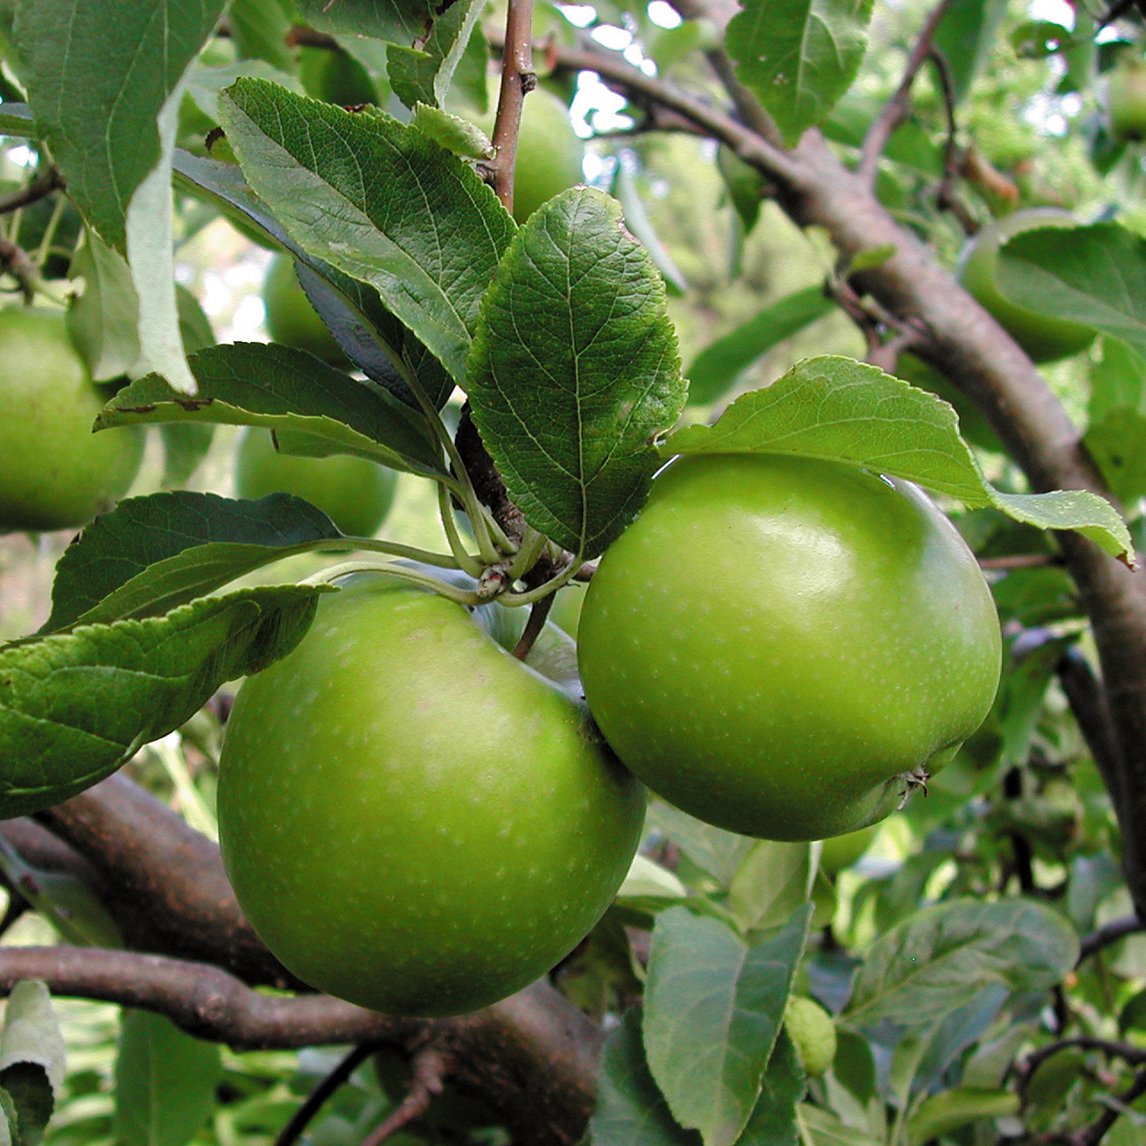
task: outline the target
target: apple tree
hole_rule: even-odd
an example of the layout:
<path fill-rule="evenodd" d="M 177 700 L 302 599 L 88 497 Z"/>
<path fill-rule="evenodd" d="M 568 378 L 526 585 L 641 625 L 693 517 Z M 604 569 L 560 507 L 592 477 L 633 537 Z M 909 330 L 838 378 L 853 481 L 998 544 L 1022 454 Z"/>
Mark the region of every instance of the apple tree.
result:
<path fill-rule="evenodd" d="M 500 1143 L 623 1146 L 1146 1142 L 1146 575 L 1138 561 L 1146 480 L 1146 267 L 1141 88 L 1146 37 L 1141 4 L 663 0 L 565 5 L 408 0 L 0 0 L 0 590 L 15 581 L 6 543 L 31 531 L 61 551 L 41 615 L 0 644 L 0 985 L 9 996 L 0 1047 L 0 1129 L 15 1143 Z M 294 318 L 266 317 L 272 340 L 225 338 L 182 279 L 185 244 L 215 227 L 272 263 Z M 240 431 L 274 462 L 356 466 L 338 522 L 311 488 L 270 484 L 226 496 L 196 483 Z M 368 512 L 396 486 L 417 492 L 417 530 Z M 93 1014 L 108 1022 L 100 1057 L 81 1033 Z"/>

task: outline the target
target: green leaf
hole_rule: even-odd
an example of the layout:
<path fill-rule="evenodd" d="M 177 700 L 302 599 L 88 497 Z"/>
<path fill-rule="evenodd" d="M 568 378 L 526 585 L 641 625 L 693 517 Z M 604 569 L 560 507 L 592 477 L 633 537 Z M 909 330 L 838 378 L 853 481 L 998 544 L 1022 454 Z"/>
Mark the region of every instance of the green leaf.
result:
<path fill-rule="evenodd" d="M 215 1106 L 215 1092 L 223 1074 L 220 1046 L 186 1035 L 162 1015 L 129 1009 L 122 1016 L 115 1070 L 115 1104 L 114 1125 L 117 1141 L 135 1146 L 185 1146 L 209 1118 Z"/>
<path fill-rule="evenodd" d="M 799 1061 L 794 1045 L 785 1030 L 781 1029 L 763 1076 L 760 1094 L 742 1135 L 736 1140 L 737 1146 L 797 1146 L 798 1140 L 797 1107 L 807 1088 L 807 1079 Z"/>
<path fill-rule="evenodd" d="M 369 109 L 356 113 L 293 94 L 266 81 L 240 80 L 220 97 L 220 109 L 229 140 L 254 191 L 305 252 L 376 288 L 388 310 L 437 356 L 454 379 L 464 384 L 465 363 L 481 298 L 514 231 L 514 223 L 493 192 L 462 160 L 385 114 Z"/>
<path fill-rule="evenodd" d="M 695 1131 L 682 1129 L 673 1119 L 664 1098 L 650 1074 L 642 1042 L 639 1010 L 633 1009 L 624 1016 L 622 1023 L 609 1034 L 604 1047 L 596 1110 L 589 1124 L 591 1146 L 700 1146 L 700 1137 Z"/>
<path fill-rule="evenodd" d="M 759 313 L 709 345 L 699 353 L 687 371 L 689 382 L 689 404 L 706 405 L 719 400 L 734 383 L 740 374 L 776 345 L 834 310 L 836 305 L 821 286 L 812 286 L 798 291 L 763 308 Z"/>
<path fill-rule="evenodd" d="M 291 27 L 288 4 L 280 0 L 231 0 L 228 11 L 232 34 L 241 59 L 261 59 L 284 71 L 290 71 L 294 66 L 289 38 Z"/>
<path fill-rule="evenodd" d="M 699 1130 L 706 1146 L 726 1146 L 736 1141 L 746 1126 L 761 1093 L 763 1074 L 780 1028 L 790 983 L 806 939 L 810 907 L 801 908 L 784 928 L 751 945 L 721 922 L 676 906 L 658 917 L 654 931 L 648 973 L 643 1032 L 649 1066 L 677 1121 L 687 1128 Z"/>
<path fill-rule="evenodd" d="M 1032 494 L 1006 494 L 988 484 L 973 453 L 958 435 L 958 419 L 952 407 L 939 398 L 854 359 L 824 355 L 802 361 L 770 387 L 745 394 L 729 406 L 714 426 L 692 425 L 670 436 L 661 448 L 662 455 L 697 453 L 780 453 L 842 461 L 911 481 L 958 499 L 972 507 L 993 506 L 1014 519 L 1044 529 L 1073 529 L 1087 536 L 1112 554 L 1126 558 L 1134 551 L 1126 525 L 1108 501 L 1091 492 L 1074 490 Z"/>
<path fill-rule="evenodd" d="M 782 925 L 809 899 L 814 873 L 811 862 L 811 844 L 763 840 L 757 840 L 737 871 L 730 886 L 726 907 L 745 932 L 757 931 Z"/>
<path fill-rule="evenodd" d="M 852 998 L 843 1016 L 851 1023 L 870 1027 L 886 1020 L 908 1029 L 927 1027 L 974 999 L 984 989 L 998 983 L 1013 993 L 1048 990 L 1068 973 L 1078 958 L 1078 937 L 1062 916 L 1039 904 L 1020 900 L 986 903 L 966 898 L 923 909 L 885 932 L 872 945 L 854 983 Z"/>
<path fill-rule="evenodd" d="M 291 585 L 240 590 L 221 597 L 199 599 L 164 616 L 83 627 L 71 633 L 23 640 L 0 648 L 0 757 L 7 762 L 0 783 L 0 818 L 29 814 L 57 803 L 93 785 L 125 763 L 140 746 L 179 727 L 194 714 L 222 683 L 261 669 L 291 650 L 311 623 L 321 587 Z"/>
<path fill-rule="evenodd" d="M 257 501 L 233 500 L 208 493 L 174 491 L 125 500 L 87 527 L 64 553 L 58 564 L 52 592 L 52 612 L 42 631 L 46 633 L 88 624 L 159 615 L 208 593 L 275 560 L 342 539 L 340 533 L 324 513 L 291 494 L 274 494 Z"/>
<path fill-rule="evenodd" d="M 744 0 L 743 9 L 728 23 L 727 48 L 736 65 L 739 78 L 758 98 L 775 121 L 788 145 L 795 145 L 803 131 L 822 122 L 856 77 L 866 49 L 866 32 L 872 9 L 871 0 Z"/>
<path fill-rule="evenodd" d="M 1016 235 L 1001 247 L 996 277 L 999 288 L 1006 298 L 1030 310 L 1069 317 L 1071 321 L 1090 326 L 1111 337 L 1122 340 L 1141 357 L 1146 357 L 1146 240 L 1116 223 L 1101 223 L 1072 229 L 1066 242 L 1060 229 L 1044 228 Z"/>
<path fill-rule="evenodd" d="M 141 351 L 138 330 L 139 303 L 130 269 L 121 254 L 103 242 L 95 232 L 88 230 L 83 244 L 73 257 L 68 278 L 82 280 L 82 292 L 72 298 L 68 312 L 68 328 L 70 336 L 86 362 L 95 381 L 110 381 L 128 373 L 139 363 Z"/>
<path fill-rule="evenodd" d="M 907 1124 L 907 1146 L 921 1146 L 978 1121 L 1018 1115 L 1020 1106 L 1020 1096 L 1013 1090 L 973 1087 L 958 1087 L 930 1096 L 909 1118 Z"/>
<path fill-rule="evenodd" d="M 674 330 L 666 314 L 664 284 L 643 248 L 621 227 L 619 204 L 601 191 L 575 187 L 546 202 L 516 235 L 484 302 L 468 370 L 468 391 L 476 423 L 513 499 L 533 527 L 586 559 L 601 552 L 640 508 L 660 459 L 651 441 L 677 419 L 685 396 Z"/>
<path fill-rule="evenodd" d="M 17 1122 L 16 1146 L 37 1146 L 43 1140 L 44 1130 L 51 1116 L 64 1079 L 65 1045 L 47 987 L 42 982 L 31 980 L 17 983 L 10 993 L 5 1011 L 4 1031 L 0 1039 L 0 1084 L 15 1110 Z"/>
<path fill-rule="evenodd" d="M 124 5 L 120 0 L 19 0 L 16 11 L 15 36 L 21 51 L 22 77 L 39 132 L 66 176 L 69 194 L 109 245 L 123 251 L 127 241 L 127 208 L 139 186 L 160 161 L 162 149 L 157 117 L 184 71 L 207 40 L 225 6 L 224 0 L 202 0 L 191 4 L 174 0 L 152 0 Z"/>
<path fill-rule="evenodd" d="M 998 29 L 1007 9 L 1006 0 L 952 0 L 942 17 L 935 34 L 935 47 L 941 52 L 949 70 L 956 102 L 960 102 L 969 92 L 975 78 L 989 58 L 990 52 L 996 42 Z"/>
<path fill-rule="evenodd" d="M 181 394 L 156 375 L 148 375 L 118 392 L 97 418 L 97 429 L 126 424 L 188 421 L 221 424 L 246 424 L 306 434 L 314 449 L 292 451 L 316 454 L 347 453 L 363 456 L 392 467 L 429 476 L 442 475 L 442 464 L 422 422 L 409 408 L 384 391 L 354 379 L 305 352 L 276 344 L 236 343 L 209 348 L 191 357 L 190 364 L 199 388 L 195 399 Z"/>
<path fill-rule="evenodd" d="M 1121 407 L 1112 409 L 1099 421 L 1090 425 L 1084 437 L 1084 444 L 1087 451 L 1096 463 L 1112 493 L 1124 503 L 1130 503 L 1146 494 L 1146 414 L 1136 408 Z"/>
<path fill-rule="evenodd" d="M 667 291 L 674 296 L 682 296 L 688 291 L 688 284 L 659 237 L 641 199 L 634 176 L 630 168 L 631 153 L 624 153 L 617 162 L 613 193 L 622 206 L 625 226 L 645 247 L 653 263 L 662 274 Z"/>
<path fill-rule="evenodd" d="M 800 1103 L 797 1107 L 797 1118 L 801 1141 L 807 1146 L 883 1146 L 883 1142 L 863 1131 L 847 1125 L 832 1111 L 806 1103 Z"/>
<path fill-rule="evenodd" d="M 392 44 L 387 48 L 388 76 L 394 93 L 411 110 L 419 103 L 439 107 L 443 106 L 455 73 L 465 59 L 467 46 L 485 6 L 480 0 L 456 0 L 435 17 L 428 37 L 423 30 L 419 35 L 419 47 L 415 48 Z"/>
<path fill-rule="evenodd" d="M 648 811 L 649 826 L 658 830 L 679 847 L 691 862 L 716 879 L 721 887 L 726 888 L 731 884 L 736 872 L 753 846 L 753 841 L 747 837 L 705 823 L 666 803 L 658 801 L 651 804 Z"/>
<path fill-rule="evenodd" d="M 436 409 L 444 406 L 455 386 L 452 378 L 416 337 L 384 308 L 376 290 L 340 272 L 325 262 L 307 255 L 282 228 L 248 184 L 237 166 L 179 151 L 174 162 L 178 185 L 209 201 L 242 225 L 255 227 L 269 244 L 281 246 L 302 261 L 298 277 L 311 303 L 329 327 L 345 353 L 370 379 L 379 382 L 413 409 L 419 406 L 408 385 L 411 374 Z"/>
<path fill-rule="evenodd" d="M 423 34 L 433 15 L 433 6 L 425 0 L 338 0 L 337 4 L 326 0 L 296 0 L 296 6 L 303 21 L 314 29 L 334 34 L 344 33 L 358 37 L 368 36 L 396 43 L 411 44 Z"/>

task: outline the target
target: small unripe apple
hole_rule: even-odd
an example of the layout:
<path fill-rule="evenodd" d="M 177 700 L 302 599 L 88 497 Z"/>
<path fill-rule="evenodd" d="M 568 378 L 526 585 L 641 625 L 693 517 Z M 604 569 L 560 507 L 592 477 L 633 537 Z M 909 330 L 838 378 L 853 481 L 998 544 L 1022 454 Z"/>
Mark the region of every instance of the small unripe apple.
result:
<path fill-rule="evenodd" d="M 521 224 L 547 200 L 583 180 L 584 145 L 573 129 L 566 104 L 545 87 L 539 86 L 524 96 L 515 163 L 513 217 Z M 489 109 L 484 115 L 474 117 L 474 121 L 488 134 L 492 134 L 498 98 L 498 81 L 492 77 L 489 84 Z"/>
<path fill-rule="evenodd" d="M 1036 363 L 1051 361 L 1079 353 L 1095 340 L 1094 328 L 1063 317 L 1031 310 L 1008 299 L 998 290 L 997 275 L 1000 247 L 1009 239 L 1024 232 L 1041 227 L 1056 227 L 1063 230 L 1063 243 L 1069 243 L 1068 230 L 1079 224 L 1070 213 L 1056 208 L 1029 208 L 994 220 L 984 226 L 963 248 L 957 269 L 957 276 L 964 287 L 1010 334 Z"/>
<path fill-rule="evenodd" d="M 263 287 L 263 298 L 267 331 L 273 341 L 307 351 L 332 365 L 346 366 L 348 361 L 333 335 L 311 305 L 296 275 L 293 259 L 287 254 L 280 252 L 271 257 Z"/>
<path fill-rule="evenodd" d="M 111 393 L 97 386 L 69 336 L 64 312 L 14 304 L 0 307 L 0 404 L 5 412 L 0 426 L 0 532 L 20 530 L 43 531 L 83 526 L 125 494 L 138 472 L 144 449 L 144 432 L 138 427 L 92 433 L 93 422 Z"/>
<path fill-rule="evenodd" d="M 1128 142 L 1140 142 L 1146 139 L 1146 61 L 1123 57 L 1108 74 L 1106 80 L 1106 100 L 1111 135 L 1116 139 Z"/>
<path fill-rule="evenodd" d="M 257 499 L 275 492 L 290 493 L 303 498 L 323 511 L 345 535 L 361 537 L 372 537 L 384 521 L 393 503 L 397 480 L 396 472 L 364 458 L 348 455 L 313 457 L 279 452 L 270 431 L 248 426 L 242 432 L 236 449 L 234 477 L 236 495 L 243 498 Z"/>
<path fill-rule="evenodd" d="M 815 840 L 858 830 L 884 817 L 946 764 L 991 708 L 1000 675 L 1001 637 L 992 597 L 973 554 L 948 520 L 916 486 L 841 463 L 781 455 L 697 455 L 678 458 L 655 479 L 645 509 L 603 555 L 586 595 L 578 632 L 580 673 L 590 710 L 619 758 L 662 797 L 698 818 L 736 832 L 778 840 Z"/>
<path fill-rule="evenodd" d="M 627 872 L 640 838 L 645 790 L 613 757 L 571 697 L 500 647 L 462 605 L 393 577 L 363 575 L 321 601 L 316 620 L 294 652 L 242 684 L 228 723 L 220 762 L 218 808 L 222 854 L 240 904 L 271 951 L 304 982 L 360 1005 L 390 1013 L 430 1015 L 472 1011 L 516 991 L 544 974 L 570 952 L 603 914 Z"/>

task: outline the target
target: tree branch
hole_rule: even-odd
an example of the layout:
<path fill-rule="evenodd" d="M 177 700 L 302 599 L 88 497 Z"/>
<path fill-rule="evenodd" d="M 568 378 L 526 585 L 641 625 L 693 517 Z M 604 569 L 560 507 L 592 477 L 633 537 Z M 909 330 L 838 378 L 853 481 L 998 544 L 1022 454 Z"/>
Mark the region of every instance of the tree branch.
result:
<path fill-rule="evenodd" d="M 11 843 L 36 848 L 36 861 L 46 864 L 51 856 L 92 885 L 115 919 L 130 946 L 158 954 L 79 948 L 0 948 L 0 989 L 28 976 L 44 979 L 54 991 L 160 1011 L 194 1034 L 244 1047 L 387 1041 L 412 1054 L 428 1044 L 449 1055 L 458 1066 L 452 1078 L 460 1090 L 482 1097 L 526 1141 L 542 1146 L 566 1146 L 579 1140 L 594 1103 L 597 1069 L 603 1037 L 600 1029 L 544 980 L 478 1013 L 436 1020 L 387 1017 L 323 995 L 269 996 L 248 985 L 297 983 L 263 947 L 234 900 L 216 845 L 123 775 L 118 774 L 65 803 L 40 814 L 39 823 L 13 821 L 3 827 Z"/>

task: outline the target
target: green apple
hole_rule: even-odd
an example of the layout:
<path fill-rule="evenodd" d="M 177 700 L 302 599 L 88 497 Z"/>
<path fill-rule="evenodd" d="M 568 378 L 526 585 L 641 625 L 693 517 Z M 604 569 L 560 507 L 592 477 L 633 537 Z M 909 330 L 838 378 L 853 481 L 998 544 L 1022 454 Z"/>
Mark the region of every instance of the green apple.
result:
<path fill-rule="evenodd" d="M 283 453 L 276 449 L 272 433 L 260 428 L 246 427 L 241 434 L 236 449 L 234 468 L 235 491 L 238 497 L 256 499 L 275 492 L 291 493 L 303 498 L 323 511 L 345 535 L 360 537 L 372 537 L 384 521 L 393 503 L 397 480 L 396 472 L 364 458 L 347 455 L 313 457 Z"/>
<path fill-rule="evenodd" d="M 1111 134 L 1116 139 L 1127 142 L 1140 142 L 1146 139 L 1146 60 L 1123 57 L 1108 74 L 1106 80 L 1106 102 Z"/>
<path fill-rule="evenodd" d="M 999 289 L 996 279 L 1000 247 L 1016 235 L 1041 227 L 1054 227 L 1066 230 L 1078 225 L 1071 213 L 1055 208 L 1029 208 L 987 223 L 963 248 L 957 268 L 957 277 L 965 288 L 1011 335 L 1035 362 L 1047 362 L 1079 353 L 1093 342 L 1096 333 L 1091 327 L 1054 315 L 1031 310 L 1007 299 Z"/>
<path fill-rule="evenodd" d="M 584 145 L 572 128 L 567 105 L 551 91 L 540 85 L 525 96 L 518 138 L 515 166 L 513 217 L 521 224 L 545 202 L 562 191 L 583 181 Z M 498 97 L 497 79 L 492 78 L 489 89 L 489 108 L 486 114 L 475 117 L 475 122 L 488 133 L 492 133 Z"/>
<path fill-rule="evenodd" d="M 271 257 L 263 287 L 266 328 L 273 341 L 307 351 L 332 365 L 346 366 L 348 361 L 331 332 L 311 305 L 297 277 L 291 256 L 280 252 Z"/>
<path fill-rule="evenodd" d="M 801 1064 L 808 1076 L 817 1077 L 826 1073 L 834 1061 L 837 1050 L 837 1035 L 833 1019 L 821 1005 L 810 997 L 799 995 L 790 995 L 787 1000 L 784 1013 L 784 1026 L 794 1045 Z"/>
<path fill-rule="evenodd" d="M 916 486 L 841 463 L 780 455 L 700 455 L 679 458 L 657 477 L 644 510 L 603 556 L 586 595 L 579 626 L 579 666 L 589 708 L 618 757 L 662 797 L 702 820 L 740 833 L 780 840 L 814 840 L 855 831 L 890 814 L 912 789 L 940 769 L 988 714 L 1000 675 L 1001 641 L 994 603 L 974 556 L 947 519 Z"/>
<path fill-rule="evenodd" d="M 574 700 L 495 643 L 467 609 L 434 593 L 387 576 L 362 575 L 322 601 L 311 629 L 290 655 L 242 684 L 227 728 L 219 766 L 218 809 L 222 854 L 239 902 L 270 950 L 305 983 L 366 1007 L 397 1014 L 433 1015 L 474 1011 L 527 985 L 561 960 L 595 924 L 619 888 L 639 842 L 645 803 L 644 789 L 609 753 Z"/>
<path fill-rule="evenodd" d="M 0 404 L 4 411 L 0 441 L 0 532 L 52 530 L 82 526 L 125 494 L 138 472 L 144 448 L 144 433 L 139 427 L 92 433 L 92 425 L 110 393 L 97 386 L 68 335 L 65 312 L 13 304 L 0 307 Z"/>

